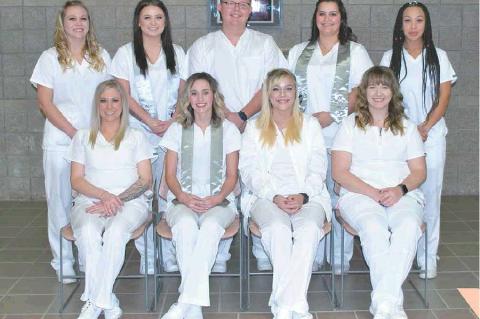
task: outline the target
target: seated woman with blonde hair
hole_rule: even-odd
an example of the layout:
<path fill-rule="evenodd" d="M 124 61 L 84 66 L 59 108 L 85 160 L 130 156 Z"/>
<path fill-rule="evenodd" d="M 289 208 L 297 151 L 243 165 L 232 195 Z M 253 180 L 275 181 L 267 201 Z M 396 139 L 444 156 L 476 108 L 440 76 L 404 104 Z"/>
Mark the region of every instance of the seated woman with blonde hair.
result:
<path fill-rule="evenodd" d="M 180 295 L 177 303 L 173 304 L 162 319 L 202 319 L 201 306 L 210 306 L 209 291 L 209 276 L 217 254 L 219 242 L 228 226 L 234 221 L 236 213 L 233 190 L 237 182 L 238 156 L 241 140 L 240 133 L 234 124 L 224 119 L 225 106 L 215 79 L 207 73 L 195 73 L 189 77 L 181 100 L 178 120 L 169 127 L 161 142 L 161 146 L 167 149 L 166 157 L 165 178 L 168 187 L 166 221 L 172 230 L 173 242 L 182 279 L 179 289 Z"/>
<path fill-rule="evenodd" d="M 148 200 L 143 195 L 151 186 L 152 177 L 150 160 L 153 156 L 153 150 L 142 132 L 127 126 L 129 113 L 127 96 L 120 84 L 112 79 L 99 84 L 95 93 L 91 124 L 91 128 L 78 130 L 74 137 L 67 157 L 71 162 L 71 187 L 80 194 L 75 199 L 71 217 L 71 224 L 75 236 L 81 262 L 85 267 L 85 288 L 80 300 L 85 301 L 79 319 L 96 319 L 103 311 L 106 319 L 120 318 L 122 314 L 118 299 L 113 292 L 113 285 L 123 265 L 125 256 L 125 247 L 133 232 L 148 219 Z"/>
<path fill-rule="evenodd" d="M 403 300 L 402 285 L 408 274 L 415 256 L 418 241 L 422 233 L 421 229 L 424 201 L 422 192 L 418 188 L 426 178 L 425 158 L 423 142 L 415 124 L 406 119 L 399 86 L 394 74 L 391 70 L 385 67 L 376 66 L 369 69 L 364 75 L 361 82 L 356 107 L 356 112 L 345 119 L 335 138 L 332 149 L 333 177 L 341 186 L 338 206 L 344 219 L 358 232 L 366 261 L 370 269 L 370 276 L 372 288 L 370 311 L 375 319 L 407 319 L 403 308 Z"/>
<path fill-rule="evenodd" d="M 249 212 L 251 217 L 260 228 L 262 243 L 273 265 L 273 277 L 272 292 L 269 304 L 276 319 L 313 318 L 308 311 L 307 293 L 313 264 L 318 244 L 324 235 L 323 226 L 326 220 L 330 220 L 331 212 L 330 198 L 325 183 L 327 167 L 326 151 L 320 125 L 316 119 L 309 115 L 300 113 L 295 76 L 287 69 L 275 69 L 268 73 L 262 89 L 262 105 L 260 116 L 255 120 L 249 121 L 243 136 L 239 167 L 242 180 L 246 187 L 242 195 L 242 211 Z"/>

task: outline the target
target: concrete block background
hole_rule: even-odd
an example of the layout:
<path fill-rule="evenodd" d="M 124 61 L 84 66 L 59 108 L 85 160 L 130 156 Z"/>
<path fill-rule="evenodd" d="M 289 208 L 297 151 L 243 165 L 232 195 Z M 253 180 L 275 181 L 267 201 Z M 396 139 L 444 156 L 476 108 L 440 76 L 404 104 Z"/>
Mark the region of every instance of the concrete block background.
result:
<path fill-rule="evenodd" d="M 52 46 L 55 17 L 65 0 L 0 0 L 0 200 L 28 200 L 44 198 L 41 143 L 44 119 L 36 104 L 35 93 L 28 80 L 35 64 L 42 51 Z M 453 91 L 449 109 L 446 117 L 449 130 L 447 138 L 447 159 L 444 182 L 444 195 L 467 195 L 478 194 L 479 175 L 478 155 L 479 71 L 479 9 L 477 0 L 427 0 L 432 19 L 434 39 L 438 47 L 446 50 L 459 78 Z M 374 63 L 378 63 L 384 50 L 390 49 L 393 25 L 397 10 L 406 1 L 402 0 L 346 0 L 349 24 L 360 41 L 368 50 Z M 101 43 L 113 57 L 118 47 L 131 40 L 133 12 L 136 0 L 84 0 L 90 10 L 97 34 Z M 199 37 L 213 30 L 209 23 L 209 0 L 165 0 L 171 19 L 174 42 L 186 49 Z M 280 27 L 254 27 L 273 36 L 282 50 L 287 51 L 293 45 L 309 38 L 311 20 L 316 0 L 282 0 L 283 15 Z"/>

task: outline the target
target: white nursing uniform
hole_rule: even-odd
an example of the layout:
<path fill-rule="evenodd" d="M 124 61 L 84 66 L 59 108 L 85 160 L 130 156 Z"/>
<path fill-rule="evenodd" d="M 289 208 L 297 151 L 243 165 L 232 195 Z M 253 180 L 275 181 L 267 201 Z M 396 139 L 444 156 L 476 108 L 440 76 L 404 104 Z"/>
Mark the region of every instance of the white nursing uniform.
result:
<path fill-rule="evenodd" d="M 40 85 L 53 90 L 53 103 L 65 117 L 76 129 L 89 128 L 95 90 L 98 84 L 110 78 L 107 73 L 110 63 L 110 55 L 102 48 L 101 55 L 106 67 L 100 72 L 93 70 L 90 66 L 88 59 L 83 59 L 81 64 L 75 61 L 73 67 L 64 70 L 58 61 L 58 55 L 55 48 L 50 48 L 42 53 L 33 71 L 30 81 L 34 86 Z M 70 180 L 70 165 L 64 158 L 68 147 L 71 141 L 70 137 L 51 123 L 46 119 L 44 128 L 42 145 L 43 153 L 43 166 L 45 178 L 45 188 L 48 210 L 48 235 L 53 257 L 51 264 L 56 271 L 60 269 L 60 249 L 59 232 L 61 228 L 69 223 L 72 198 Z M 69 267 L 73 264 L 73 257 L 70 243 L 64 239 L 63 246 L 63 258 L 64 266 Z"/>
<path fill-rule="evenodd" d="M 113 292 L 113 285 L 124 263 L 125 247 L 132 233 L 145 222 L 148 216 L 148 201 L 142 196 L 124 203 L 122 207 L 115 216 L 106 218 L 95 214 L 86 213 L 86 209 L 98 200 L 81 194 L 76 197 L 72 213 L 71 222 L 82 263 L 85 267 L 86 282 L 84 292 L 80 299 L 84 301 L 91 300 L 96 306 L 106 309 L 112 309 L 118 302 Z M 67 156 L 70 161 L 78 163 L 84 166 L 85 180 L 95 186 L 117 195 L 124 191 L 137 181 L 139 176 L 137 166 L 139 162 L 153 158 L 153 150 L 142 132 L 132 128 L 128 128 L 118 150 L 114 149 L 113 143 L 107 141 L 99 131 L 94 149 L 89 142 L 89 130 L 79 130 L 73 140 Z"/>
<path fill-rule="evenodd" d="M 440 234 L 440 216 L 441 194 L 443 183 L 443 174 L 446 156 L 446 135 L 448 131 L 444 118 L 441 118 L 432 128 L 429 132 L 425 145 L 427 170 L 427 180 L 422 184 L 421 188 L 425 195 L 426 201 L 424 219 L 427 223 L 428 231 L 428 269 L 436 269 L 437 261 L 437 256 Z M 406 113 L 410 120 L 418 125 L 424 122 L 432 107 L 432 102 L 431 95 L 433 88 L 428 76 L 425 95 L 425 105 L 423 105 L 422 85 L 423 63 L 423 54 L 414 59 L 405 48 L 403 54 L 405 58 L 405 64 L 403 61 L 400 77 L 401 90 Z M 457 77 L 445 51 L 436 49 L 439 60 L 440 68 L 440 83 L 449 82 L 456 83 Z M 425 245 L 423 240 L 420 240 L 417 255 L 417 261 L 422 268 L 425 268 Z M 385 52 L 380 64 L 389 67 L 392 55 L 392 50 Z"/>
<path fill-rule="evenodd" d="M 410 191 L 391 207 L 385 207 L 367 196 L 349 191 L 345 188 L 341 188 L 338 206 L 344 219 L 358 232 L 361 242 L 364 256 L 369 267 L 372 286 L 372 305 L 371 310 L 374 315 L 380 305 L 389 303 L 391 307 L 403 307 L 403 295 L 401 286 L 408 275 L 415 255 L 418 240 L 422 233 L 421 229 L 424 201 L 422 192 L 418 189 Z M 407 161 L 424 156 L 424 150 L 423 143 L 415 125 L 408 120 L 404 119 L 405 135 L 394 135 L 391 131 L 368 125 L 365 131 L 355 126 L 355 113 L 344 119 L 333 144 L 332 151 L 343 151 L 351 154 L 351 161 L 350 172 L 363 181 L 376 188 L 394 187 L 401 183 L 410 173 Z"/>
<path fill-rule="evenodd" d="M 296 312 L 303 315 L 308 313 L 307 291 L 311 276 L 312 266 L 319 241 L 324 237 L 322 229 L 325 219 L 330 220 L 331 216 L 330 198 L 325 183 L 327 168 L 327 156 L 320 125 L 316 119 L 305 114 L 301 134 L 301 142 L 286 145 L 282 133 L 278 132 L 276 142 L 271 148 L 265 147 L 260 139 L 260 131 L 256 126 L 255 121 L 250 121 L 243 135 L 239 169 L 246 187 L 242 195 L 242 211 L 250 215 L 259 226 L 262 234 L 261 241 L 273 265 L 273 275 L 272 292 L 269 303 L 274 314 L 283 309 Z M 289 215 L 273 204 L 274 195 L 286 195 L 304 193 L 309 196 L 309 202 L 303 206 L 297 214 Z"/>
<path fill-rule="evenodd" d="M 169 191 L 166 218 L 167 222 L 172 229 L 172 240 L 176 248 L 177 260 L 183 280 L 179 288 L 180 296 L 178 302 L 202 306 L 210 306 L 209 291 L 209 275 L 217 254 L 219 242 L 226 229 L 234 220 L 236 209 L 233 192 L 226 197 L 231 202 L 227 207 L 217 206 L 202 214 L 197 214 L 183 204 L 174 205 L 172 201 L 175 196 Z M 211 129 L 210 125 L 204 132 L 194 123 L 194 130 L 193 155 L 192 162 L 192 194 L 203 198 L 210 195 L 210 165 Z M 177 154 L 177 180 L 181 182 L 181 161 L 182 127 L 179 123 L 173 123 L 165 134 L 160 145 Z M 225 180 L 226 166 L 225 160 L 227 155 L 240 149 L 241 138 L 240 133 L 234 124 L 226 120 L 223 123 L 223 151 L 224 167 L 222 179 Z"/>
<path fill-rule="evenodd" d="M 246 28 L 235 46 L 230 42 L 222 30 L 212 32 L 196 40 L 187 52 L 188 70 L 189 75 L 199 72 L 206 72 L 210 74 L 218 81 L 220 90 L 224 97 L 227 108 L 233 112 L 241 111 L 251 100 L 260 89 L 268 72 L 276 68 L 287 68 L 288 64 L 284 56 L 270 35 Z M 229 250 L 232 239 L 222 241 L 217 258 L 218 262 L 227 261 L 230 257 Z M 253 254 L 258 258 L 267 258 L 259 241 L 254 237 L 253 244 Z"/>
<path fill-rule="evenodd" d="M 260 90 L 267 73 L 276 68 L 287 68 L 287 61 L 271 36 L 257 31 L 246 28 L 235 47 L 221 30 L 207 34 L 194 42 L 187 54 L 189 75 L 199 72 L 206 72 L 212 75 L 218 82 L 227 107 L 231 112 L 238 112 L 252 99 L 256 92 Z"/>
<path fill-rule="evenodd" d="M 307 83 L 308 97 L 306 113 L 311 114 L 318 112 L 330 112 L 330 104 L 335 77 L 339 43 L 337 43 L 328 53 L 323 54 L 317 41 L 317 44 L 307 67 Z M 360 84 L 364 72 L 374 65 L 373 64 L 364 46 L 356 42 L 350 41 L 350 71 L 348 85 L 349 92 Z M 295 72 L 295 67 L 302 52 L 308 44 L 308 42 L 303 42 L 290 49 L 288 57 L 289 66 L 292 72 Z M 330 149 L 339 126 L 335 121 L 327 127 L 322 129 L 327 149 Z M 340 247 L 341 241 L 340 236 L 341 226 L 333 219 L 335 241 L 334 258 L 339 266 L 340 260 L 340 255 L 341 251 Z M 328 155 L 329 165 L 327 176 L 327 186 L 329 190 L 332 201 L 332 205 L 336 206 L 337 196 L 334 192 L 334 184 L 331 174 L 331 159 Z M 345 251 L 344 249 L 345 262 L 348 263 L 353 255 L 353 237 L 348 234 L 344 238 Z M 320 266 L 323 263 L 324 257 L 324 245 L 328 243 L 322 243 L 319 247 L 317 254 L 316 261 Z"/>
<path fill-rule="evenodd" d="M 176 97 L 181 79 L 185 79 L 185 54 L 183 50 L 180 46 L 174 44 L 176 66 L 177 74 L 172 76 L 166 66 L 166 57 L 163 49 L 156 62 L 152 64 L 147 60 L 148 65 L 147 80 L 149 81 L 159 120 L 165 121 L 171 118 L 169 112 L 176 102 L 176 98 L 172 99 L 172 95 Z M 111 75 L 117 78 L 129 81 L 130 91 L 131 97 L 139 102 L 139 94 L 135 82 L 136 81 L 134 67 L 136 63 L 133 53 L 133 43 L 128 43 L 119 48 L 112 61 L 112 65 L 110 71 Z M 130 114 L 130 126 L 143 130 L 152 146 L 156 147 L 160 144 L 161 137 L 153 133 L 139 120 L 134 116 Z M 163 170 L 163 165 L 164 151 L 157 149 L 158 157 L 154 162 L 152 166 L 152 172 L 157 191 L 160 182 Z M 164 259 L 174 264 L 172 249 L 162 240 Z M 144 241 L 140 238 L 134 243 L 142 256 L 144 256 Z M 153 273 L 153 264 L 154 252 L 150 249 L 148 258 L 149 262 L 149 272 Z M 148 246 L 153 247 L 152 231 L 148 231 Z"/>

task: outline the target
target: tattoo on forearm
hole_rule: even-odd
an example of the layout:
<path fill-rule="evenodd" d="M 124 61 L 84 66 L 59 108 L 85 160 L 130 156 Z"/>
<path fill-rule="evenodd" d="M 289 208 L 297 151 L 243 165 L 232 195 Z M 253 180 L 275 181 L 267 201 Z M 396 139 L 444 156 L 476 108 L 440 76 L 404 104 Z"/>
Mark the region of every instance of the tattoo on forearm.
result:
<path fill-rule="evenodd" d="M 139 179 L 133 184 L 123 192 L 120 195 L 119 193 L 119 197 L 123 202 L 127 202 L 139 197 L 149 189 L 148 185 L 146 185 L 143 181 Z"/>

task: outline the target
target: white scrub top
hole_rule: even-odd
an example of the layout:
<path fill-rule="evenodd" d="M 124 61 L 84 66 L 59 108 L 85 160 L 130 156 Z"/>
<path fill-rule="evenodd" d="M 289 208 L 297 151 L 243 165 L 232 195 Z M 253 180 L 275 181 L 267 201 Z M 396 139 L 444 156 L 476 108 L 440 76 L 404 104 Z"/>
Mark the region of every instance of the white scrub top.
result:
<path fill-rule="evenodd" d="M 331 151 L 344 151 L 352 154 L 350 172 L 365 182 L 376 188 L 380 188 L 393 187 L 399 185 L 410 173 L 407 161 L 419 157 L 425 156 L 424 146 L 415 124 L 404 118 L 404 135 L 399 134 L 395 135 L 390 130 L 386 130 L 375 126 L 367 126 L 365 131 L 355 125 L 355 112 L 343 120 L 335 138 Z M 423 202 L 423 196 L 420 191 L 414 190 L 410 195 L 416 197 Z M 349 193 L 346 189 L 342 188 L 340 194 Z"/>
<path fill-rule="evenodd" d="M 138 180 L 137 164 L 144 160 L 153 158 L 153 149 L 143 133 L 138 129 L 128 128 L 118 150 L 114 150 L 114 144 L 106 140 L 99 130 L 95 145 L 93 148 L 89 142 L 90 129 L 79 130 L 74 137 L 67 153 L 67 160 L 84 165 L 85 173 L 85 179 L 95 186 L 104 189 L 113 194 L 117 195 L 124 191 Z M 79 195 L 85 199 L 92 200 L 84 195 Z"/>
<path fill-rule="evenodd" d="M 193 162 L 192 169 L 192 194 L 201 197 L 210 196 L 210 154 L 211 132 L 211 126 L 207 127 L 205 133 L 194 123 L 194 130 Z M 160 145 L 168 149 L 177 153 L 177 177 L 180 182 L 181 175 L 181 154 L 182 126 L 177 121 L 169 127 L 162 140 Z M 226 155 L 239 150 L 241 145 L 241 136 L 239 131 L 235 125 L 225 119 L 223 122 L 223 152 L 224 168 L 223 179 L 225 175 L 226 166 L 225 161 Z M 167 196 L 168 205 L 171 205 L 171 202 L 175 197 L 170 191 Z M 233 192 L 226 197 L 234 206 L 234 195 Z"/>
<path fill-rule="evenodd" d="M 168 78 L 168 70 L 166 64 L 166 57 L 163 49 L 156 62 L 152 64 L 147 59 L 148 67 L 147 77 L 150 81 L 154 100 L 156 102 L 158 118 L 163 121 L 169 119 L 168 108 L 168 90 L 166 90 Z M 130 89 L 130 93 L 133 99 L 139 101 L 137 90 L 135 83 L 135 76 L 134 67 L 136 64 L 132 52 L 133 43 L 128 43 L 119 48 L 114 57 L 111 64 L 110 73 L 114 77 L 129 81 Z M 174 44 L 176 67 L 178 73 L 177 76 L 181 79 L 185 79 L 185 72 L 184 68 L 185 58 L 185 54 L 183 50 L 180 46 Z M 151 144 L 157 146 L 161 138 L 145 128 L 138 119 L 131 115 L 130 118 L 130 126 L 141 129 L 146 135 Z"/>
<path fill-rule="evenodd" d="M 305 113 L 310 114 L 321 112 L 330 112 L 330 103 L 336 70 L 339 42 L 326 54 L 322 55 L 318 41 L 307 68 L 308 102 Z M 364 46 L 356 42 L 350 41 L 350 55 L 351 59 L 350 66 L 350 72 L 348 84 L 349 86 L 349 92 L 360 84 L 364 72 L 374 65 L 373 64 Z M 289 52 L 288 59 L 290 70 L 294 72 L 297 61 L 308 42 L 303 42 L 292 47 Z M 339 126 L 335 121 L 332 124 L 322 130 L 327 148 L 331 147 L 334 137 Z"/>
<path fill-rule="evenodd" d="M 405 57 L 405 63 L 402 61 L 400 77 L 401 82 L 400 85 L 406 114 L 412 122 L 418 125 L 424 122 L 432 107 L 432 100 L 431 95 L 433 87 L 429 77 L 427 79 L 425 98 L 425 107 L 423 104 L 422 84 L 423 64 L 422 58 L 424 54 L 419 55 L 417 58 L 413 58 L 406 49 L 402 49 Z M 451 81 L 453 85 L 456 81 L 457 77 L 445 51 L 436 49 L 439 60 L 440 70 L 440 83 Z M 444 118 L 441 118 L 429 132 L 429 141 L 433 141 L 445 137 L 448 131 Z M 389 67 L 392 55 L 392 50 L 384 52 L 380 65 Z M 407 76 L 405 78 L 405 72 L 407 72 Z"/>
<path fill-rule="evenodd" d="M 287 68 L 287 61 L 271 36 L 254 30 L 246 29 L 234 47 L 221 30 L 207 34 L 195 41 L 187 53 L 189 75 L 199 72 L 206 72 L 210 74 L 218 81 L 221 92 L 224 96 L 227 108 L 233 112 L 238 112 L 251 100 L 257 91 L 261 89 L 262 84 L 268 72 L 276 68 Z"/>
<path fill-rule="evenodd" d="M 108 70 L 111 60 L 107 50 L 101 49 L 101 54 L 106 67 L 100 72 L 93 70 L 85 57 L 80 65 L 75 59 L 74 64 L 72 68 L 68 68 L 64 70 L 58 61 L 58 55 L 56 49 L 52 47 L 42 53 L 37 62 L 33 71 L 30 81 L 34 87 L 41 85 L 53 90 L 53 103 L 72 125 L 77 129 L 88 128 L 90 124 L 94 95 L 97 85 L 102 82 L 109 79 Z M 66 150 L 71 141 L 70 137 L 52 124 L 46 119 L 44 128 L 42 148 L 45 150 Z"/>

